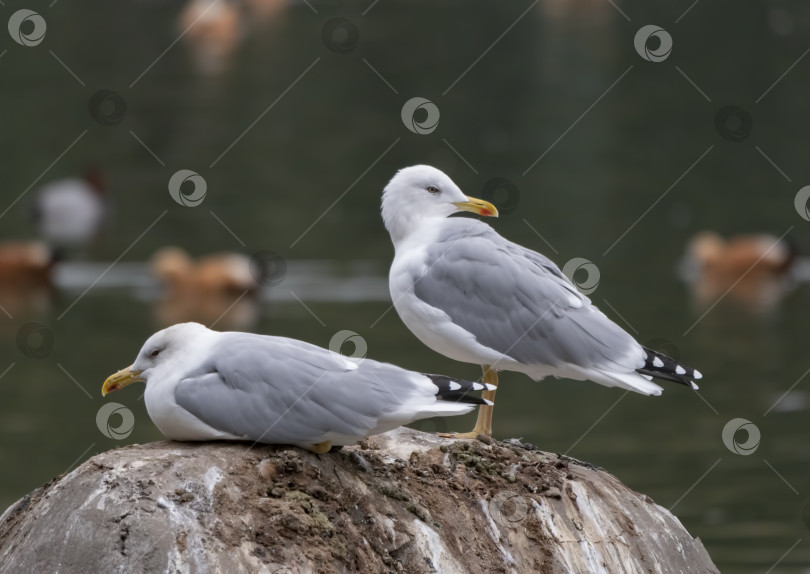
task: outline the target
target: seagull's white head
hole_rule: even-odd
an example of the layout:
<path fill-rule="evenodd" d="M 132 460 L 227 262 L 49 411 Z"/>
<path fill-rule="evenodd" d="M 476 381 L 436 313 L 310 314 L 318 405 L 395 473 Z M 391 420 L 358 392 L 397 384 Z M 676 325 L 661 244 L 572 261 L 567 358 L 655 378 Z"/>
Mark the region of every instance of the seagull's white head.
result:
<path fill-rule="evenodd" d="M 466 196 L 452 180 L 443 172 L 433 167 L 425 165 L 416 165 L 399 170 L 384 189 L 382 200 L 382 217 L 395 245 L 427 220 L 445 218 L 459 211 L 467 211 L 486 216 L 498 217 L 498 211 L 491 203 L 478 199 Z"/>
<path fill-rule="evenodd" d="M 107 378 L 102 387 L 102 396 L 123 388 L 135 382 L 144 382 L 148 384 L 150 378 L 158 379 L 163 373 L 181 369 L 184 363 L 194 361 L 201 343 L 216 333 L 201 324 L 191 322 L 173 325 L 154 334 L 144 344 L 135 361 L 131 366 L 121 370 Z"/>

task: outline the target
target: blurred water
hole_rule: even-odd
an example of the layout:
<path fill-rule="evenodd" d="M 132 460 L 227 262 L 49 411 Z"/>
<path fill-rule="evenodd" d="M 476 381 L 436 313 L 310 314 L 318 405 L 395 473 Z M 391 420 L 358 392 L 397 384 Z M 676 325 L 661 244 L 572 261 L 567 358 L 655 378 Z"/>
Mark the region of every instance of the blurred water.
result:
<path fill-rule="evenodd" d="M 793 198 L 806 179 L 808 58 L 777 81 L 807 49 L 810 7 L 797 1 L 740 3 L 722 2 L 676 3 L 620 2 L 624 17 L 609 2 L 548 0 L 532 8 L 493 45 L 531 3 L 444 2 L 287 4 L 277 11 L 255 1 L 230 39 L 210 47 L 191 37 L 177 43 L 180 2 L 61 2 L 39 9 L 48 24 L 46 41 L 30 49 L 6 39 L 0 64 L 2 210 L 14 204 L 0 221 L 1 238 L 32 236 L 26 217 L 32 182 L 74 174 L 96 164 L 107 174 L 115 208 L 110 223 L 84 263 L 71 263 L 59 272 L 60 293 L 0 321 L 0 404 L 0 508 L 98 451 L 159 438 L 134 387 L 110 397 L 135 412 L 133 433 L 120 442 L 103 436 L 95 424 L 103 378 L 131 362 L 145 338 L 161 326 L 153 314 L 154 287 L 142 263 L 160 246 L 176 243 L 197 254 L 226 250 L 279 253 L 290 265 L 284 281 L 267 291 L 253 331 L 296 337 L 325 346 L 336 331 L 349 328 L 368 340 L 370 356 L 422 371 L 478 377 L 478 367 L 455 363 L 424 348 L 403 326 L 386 297 L 385 273 L 393 253 L 378 212 L 380 190 L 398 167 L 428 162 L 448 172 L 469 195 L 481 196 L 495 176 L 512 182 L 514 208 L 492 224 L 498 231 L 563 263 L 577 256 L 593 261 L 601 274 L 592 300 L 642 341 L 663 346 L 706 374 L 699 395 L 669 384 L 662 398 L 647 398 L 580 382 L 546 380 L 537 384 L 516 373 L 503 373 L 495 424 L 497 437 L 519 436 L 542 447 L 596 463 L 674 512 L 693 535 L 701 537 L 722 572 L 806 572 L 810 561 L 810 467 L 806 330 L 810 292 L 799 284 L 773 316 L 757 317 L 722 303 L 700 319 L 676 270 L 688 238 L 697 231 L 790 233 L 800 246 L 808 246 L 808 224 L 794 209 Z M 179 169 L 194 169 L 207 180 L 208 194 L 200 207 L 181 207 L 170 198 L 166 182 Z M 632 45 L 637 29 L 652 22 L 672 33 L 674 45 L 670 58 L 658 63 L 642 60 Z M 399 114 L 406 100 L 418 96 L 434 101 L 441 113 L 437 131 L 421 136 L 406 129 Z M 754 454 L 737 455 L 723 445 L 722 428 L 735 417 L 752 421 L 762 433 Z M 126 115 L 116 126 L 99 125 L 88 112 L 88 102 L 99 89 L 114 89 L 126 102 Z M 715 128 L 715 115 L 725 105 L 741 106 L 754 125 L 740 142 L 726 140 Z M 422 429 L 467 431 L 473 417 L 423 422 Z M 327 45 L 322 37 L 337 16 L 351 21 L 349 26 Z M 123 258 L 84 296 L 84 290 L 124 253 Z M 28 347 L 18 344 L 19 333 L 35 333 Z M 45 331 L 20 330 L 31 321 L 44 325 Z"/>
<path fill-rule="evenodd" d="M 283 274 L 272 278 L 273 283 L 283 283 L 283 288 L 278 288 L 274 285 L 262 285 L 258 295 L 261 301 L 283 303 L 296 302 L 300 300 L 349 303 L 364 301 L 390 301 L 388 286 L 387 271 L 380 262 L 368 261 L 352 261 L 284 260 Z M 96 291 L 125 289 L 144 299 L 153 301 L 162 297 L 163 293 L 161 284 L 151 271 L 150 264 L 138 262 L 114 263 L 80 262 L 59 263 L 54 270 L 53 281 L 64 297 L 77 299 L 91 288 Z"/>

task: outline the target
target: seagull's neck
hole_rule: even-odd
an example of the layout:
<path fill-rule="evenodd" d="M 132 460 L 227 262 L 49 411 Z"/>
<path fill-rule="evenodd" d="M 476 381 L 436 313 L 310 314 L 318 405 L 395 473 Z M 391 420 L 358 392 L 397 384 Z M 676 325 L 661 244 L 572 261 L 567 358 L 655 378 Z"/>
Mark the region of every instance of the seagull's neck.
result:
<path fill-rule="evenodd" d="M 426 216 L 420 213 L 401 211 L 396 212 L 394 217 L 389 217 L 390 213 L 386 213 L 385 206 L 383 208 L 383 218 L 387 229 L 391 237 L 395 250 L 403 243 L 411 237 L 424 233 L 427 229 L 439 225 L 448 219 L 444 216 Z"/>

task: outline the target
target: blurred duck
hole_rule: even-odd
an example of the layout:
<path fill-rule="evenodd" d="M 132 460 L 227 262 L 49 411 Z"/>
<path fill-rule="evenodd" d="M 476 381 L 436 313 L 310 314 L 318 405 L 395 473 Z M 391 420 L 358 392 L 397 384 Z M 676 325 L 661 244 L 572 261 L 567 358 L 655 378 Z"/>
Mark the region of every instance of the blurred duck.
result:
<path fill-rule="evenodd" d="M 182 32 L 193 56 L 196 68 L 202 73 L 208 75 L 218 75 L 229 67 L 230 60 L 244 34 L 241 12 L 236 2 L 224 0 L 190 0 L 184 7 L 178 17 L 178 29 Z"/>
<path fill-rule="evenodd" d="M 257 304 L 254 296 L 258 289 L 258 285 L 251 275 L 249 258 L 241 254 L 231 253 L 214 254 L 202 257 L 195 261 L 188 253 L 177 247 L 166 247 L 154 254 L 151 260 L 152 271 L 165 288 L 165 296 L 155 305 L 155 313 L 160 323 L 168 325 L 180 322 L 196 321 L 208 324 L 216 323 L 218 327 L 231 330 L 249 328 L 255 321 L 257 313 Z"/>
<path fill-rule="evenodd" d="M 52 286 L 51 281 L 51 272 L 54 262 L 53 252 L 44 242 L 36 242 L 2 241 L 0 245 L 0 304 L 5 314 L 13 316 L 31 310 L 42 310 L 49 300 Z"/>
<path fill-rule="evenodd" d="M 208 294 L 240 294 L 253 291 L 258 287 L 251 274 L 249 258 L 241 254 L 233 253 L 220 253 L 201 257 L 196 261 L 183 249 L 176 247 L 165 247 L 152 256 L 152 267 L 155 273 L 171 291 L 192 291 Z"/>
<path fill-rule="evenodd" d="M 42 186 L 36 195 L 34 203 L 34 220 L 40 236 L 56 251 L 72 250 L 86 247 L 97 237 L 104 222 L 108 208 L 105 189 L 100 172 L 91 169 L 83 178 L 71 178 L 54 181 Z"/>
<path fill-rule="evenodd" d="M 23 287 L 50 283 L 50 271 L 54 262 L 51 250 L 42 242 L 0 241 L 0 283 L 4 286 L 18 286 Z"/>
<path fill-rule="evenodd" d="M 209 76 L 217 76 L 228 70 L 236 50 L 254 28 L 274 21 L 287 4 L 286 0 L 188 0 L 178 16 L 178 32 L 183 34 L 185 41 L 191 52 L 195 67 L 200 73 Z"/>
<path fill-rule="evenodd" d="M 716 233 L 705 231 L 697 234 L 691 241 L 687 251 L 686 261 L 694 297 L 701 307 L 707 307 L 722 298 L 735 302 L 754 312 L 769 312 L 773 310 L 787 291 L 790 284 L 788 274 L 796 258 L 795 247 L 789 242 L 767 234 L 740 235 L 725 239 Z"/>
<path fill-rule="evenodd" d="M 279 14 L 288 4 L 287 0 L 243 0 L 250 19 L 257 21 L 262 24 L 268 23 L 277 18 Z"/>

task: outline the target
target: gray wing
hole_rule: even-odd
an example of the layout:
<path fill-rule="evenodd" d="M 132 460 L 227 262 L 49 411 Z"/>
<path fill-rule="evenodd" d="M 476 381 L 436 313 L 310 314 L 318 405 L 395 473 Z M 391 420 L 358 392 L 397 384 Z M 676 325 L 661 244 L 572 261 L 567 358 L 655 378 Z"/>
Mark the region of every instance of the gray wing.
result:
<path fill-rule="evenodd" d="M 633 363 L 631 351 L 638 345 L 633 338 L 590 303 L 588 298 L 580 294 L 554 263 L 544 256 L 504 239 L 489 226 L 475 219 L 449 219 L 439 238 L 428 250 L 425 275 L 414 277 L 414 293 L 421 300 L 443 311 L 457 324 L 473 334 L 480 343 L 527 365 L 540 364 L 554 366 L 567 362 L 582 366 L 617 366 L 626 371 L 641 366 Z"/>
<path fill-rule="evenodd" d="M 356 370 L 347 370 L 341 360 L 325 349 L 292 339 L 228 332 L 213 349 L 209 360 L 189 374 L 177 385 L 175 393 L 177 404 L 207 424 L 219 430 L 256 441 L 278 444 L 311 444 L 328 432 L 354 436 L 363 436 L 376 427 L 379 418 L 396 409 L 412 394 L 411 373 L 394 366 L 365 359 Z"/>

